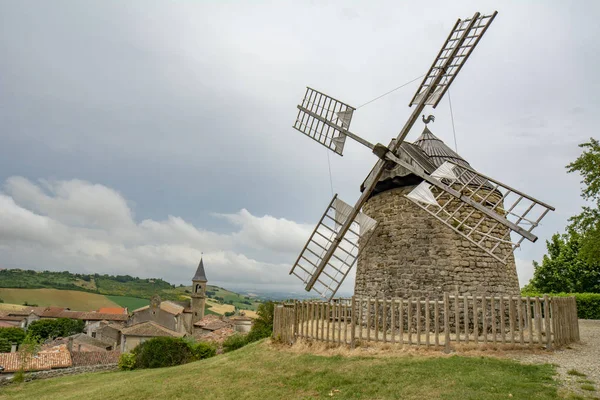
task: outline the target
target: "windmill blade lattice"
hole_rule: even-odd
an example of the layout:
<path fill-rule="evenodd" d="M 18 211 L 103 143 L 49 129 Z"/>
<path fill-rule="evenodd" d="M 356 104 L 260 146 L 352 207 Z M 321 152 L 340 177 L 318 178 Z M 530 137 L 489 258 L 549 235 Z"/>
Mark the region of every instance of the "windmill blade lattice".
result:
<path fill-rule="evenodd" d="M 483 175 L 466 166 L 447 161 L 429 176 L 450 187 L 462 195 L 485 208 L 487 213 L 480 210 L 445 190 L 426 181 L 422 182 L 406 196 L 412 202 L 496 259 L 505 263 L 515 248 L 519 247 L 525 238 L 534 241 L 538 238 L 531 234 L 548 212 L 555 208 L 498 181 Z M 508 223 L 492 218 L 493 214 L 505 219 Z"/>
<path fill-rule="evenodd" d="M 348 131 L 355 108 L 311 88 L 307 88 L 306 92 L 301 104 L 297 106 L 299 111 L 294 126 L 295 129 L 308 136 L 337 154 L 342 155 L 346 138 L 345 132 Z"/>
<path fill-rule="evenodd" d="M 477 13 L 471 18 L 464 20 L 459 19 L 450 34 L 431 67 L 411 101 L 410 106 L 415 105 L 419 103 L 427 93 L 430 86 L 434 84 L 435 86 L 429 94 L 425 104 L 431 105 L 435 108 L 439 103 L 460 70 L 497 14 L 497 11 L 490 15 L 481 15 Z M 435 85 L 436 80 L 442 74 L 442 79 Z"/>
<path fill-rule="evenodd" d="M 306 284 L 310 281 L 322 260 L 323 256 L 332 245 L 336 247 L 335 251 L 316 281 L 312 289 L 325 299 L 330 300 L 336 293 L 356 261 L 359 253 L 358 240 L 361 239 L 361 244 L 366 243 L 373 233 L 377 224 L 375 220 L 362 213 L 358 214 L 354 220 L 351 227 L 342 238 L 338 245 L 334 244 L 334 240 L 341 226 L 350 218 L 353 207 L 342 201 L 335 195 L 326 210 L 299 256 L 290 273 L 296 276 Z"/>

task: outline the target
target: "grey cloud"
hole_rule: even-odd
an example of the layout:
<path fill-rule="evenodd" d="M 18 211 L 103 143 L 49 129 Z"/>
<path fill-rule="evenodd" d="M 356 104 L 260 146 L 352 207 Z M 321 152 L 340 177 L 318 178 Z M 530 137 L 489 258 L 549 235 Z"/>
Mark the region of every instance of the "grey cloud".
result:
<path fill-rule="evenodd" d="M 183 264 L 199 254 L 176 248 L 202 242 L 212 252 L 238 254 L 277 266 L 292 263 L 303 232 L 315 223 L 331 197 L 328 159 L 323 148 L 291 129 L 297 105 L 307 84 L 355 106 L 425 73 L 456 18 L 493 10 L 491 6 L 472 0 L 458 2 L 404 3 L 385 1 L 356 3 L 314 2 L 241 3 L 116 1 L 88 2 L 0 2 L 0 182 L 6 182 L 3 191 L 26 211 L 66 227 L 66 236 L 77 227 L 89 241 L 74 241 L 69 248 L 56 247 L 41 260 L 2 238 L 1 264 L 38 267 L 47 263 L 77 270 L 111 268 L 118 272 L 163 274 L 173 280 L 188 279 Z M 596 72 L 600 67 L 600 29 L 595 19 L 600 7 L 595 1 L 535 3 L 508 1 L 500 4 L 498 17 L 451 88 L 458 152 L 484 173 L 525 191 L 558 208 L 537 231 L 541 239 L 516 253 L 525 270 L 545 252 L 543 241 L 564 227 L 565 220 L 580 207 L 578 177 L 565 174 L 564 165 L 578 155 L 577 144 L 594 135 L 600 122 L 594 107 L 600 87 Z M 411 111 L 407 104 L 418 82 L 356 111 L 352 129 L 374 142 L 387 143 L 398 131 Z M 358 197 L 358 187 L 375 160 L 372 153 L 351 142 L 343 158 L 330 154 L 334 192 L 350 204 Z M 452 124 L 447 98 L 433 111 L 437 120 L 430 128 L 449 145 L 453 143 Z M 71 197 L 64 197 L 55 183 L 79 181 L 95 183 L 116 194 L 69 191 Z M 256 235 L 254 221 L 238 213 L 234 217 L 214 218 L 244 209 L 265 225 L 261 235 Z M 110 200 L 115 213 L 101 215 L 103 197 Z M 38 193 L 20 182 L 7 181 L 11 176 L 23 176 Z M 152 255 L 170 260 L 167 268 L 151 262 Z M 407 138 L 414 139 L 423 127 L 418 124 Z M 279 220 L 298 221 L 293 231 Z M 139 257 L 128 257 L 133 245 L 139 247 Z M 269 226 L 270 219 L 256 216 L 274 216 L 279 225 Z M 62 253 L 84 255 L 78 262 Z M 41 233 L 37 243 L 46 243 L 47 235 Z M 229 263 L 252 264 L 229 257 Z M 108 255 L 120 261 L 108 266 Z M 39 199 L 34 205 L 26 202 L 32 197 Z M 231 285 L 243 279 L 229 277 Z"/>

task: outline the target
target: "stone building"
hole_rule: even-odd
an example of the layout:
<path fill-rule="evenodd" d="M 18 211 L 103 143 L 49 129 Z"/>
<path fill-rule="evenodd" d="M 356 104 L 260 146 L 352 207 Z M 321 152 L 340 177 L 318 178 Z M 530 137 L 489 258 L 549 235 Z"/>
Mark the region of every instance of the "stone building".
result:
<path fill-rule="evenodd" d="M 168 330 L 175 337 L 178 335 L 194 335 L 195 325 L 204 318 L 207 280 L 203 262 L 201 258 L 195 274 L 192 280 L 192 291 L 190 300 L 181 302 L 169 301 L 170 300 L 162 301 L 158 295 L 153 296 L 149 305 L 133 311 L 128 323 L 128 328 L 150 322 L 163 328 L 160 332 L 165 333 L 164 329 Z M 155 328 L 150 331 L 159 332 Z"/>
<path fill-rule="evenodd" d="M 502 251 L 509 256 L 506 264 L 495 259 L 431 216 L 404 196 L 423 180 L 399 165 L 392 170 L 386 171 L 379 181 L 375 190 L 363 208 L 363 212 L 378 221 L 378 225 L 368 244 L 362 248 L 357 263 L 355 294 L 359 296 L 409 297 L 430 298 L 440 297 L 445 292 L 457 292 L 461 294 L 514 295 L 520 293 L 514 257 L 510 245 L 503 246 Z M 413 143 L 403 142 L 401 148 L 405 152 L 399 152 L 399 157 L 430 174 L 447 160 L 462 165 L 470 165 L 425 127 L 421 136 Z"/>

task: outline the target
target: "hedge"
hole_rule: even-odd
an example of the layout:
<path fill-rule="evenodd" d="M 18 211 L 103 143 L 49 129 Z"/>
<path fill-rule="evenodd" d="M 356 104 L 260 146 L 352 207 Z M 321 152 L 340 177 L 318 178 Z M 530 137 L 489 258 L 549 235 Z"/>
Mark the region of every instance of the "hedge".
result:
<path fill-rule="evenodd" d="M 118 366 L 122 370 L 128 370 L 148 368 L 156 368 L 180 365 L 193 361 L 199 360 L 212 357 L 216 355 L 216 346 L 211 343 L 199 342 L 197 343 L 187 339 L 167 337 L 156 337 L 140 344 L 133 349 L 131 353 L 123 353 L 120 357 Z"/>
<path fill-rule="evenodd" d="M 555 294 L 547 294 L 552 297 L 569 297 L 574 296 L 576 299 L 578 318 L 583 319 L 600 319 L 600 294 L 594 293 L 553 293 Z M 544 294 L 527 292 L 523 292 L 522 296 L 542 296 Z"/>

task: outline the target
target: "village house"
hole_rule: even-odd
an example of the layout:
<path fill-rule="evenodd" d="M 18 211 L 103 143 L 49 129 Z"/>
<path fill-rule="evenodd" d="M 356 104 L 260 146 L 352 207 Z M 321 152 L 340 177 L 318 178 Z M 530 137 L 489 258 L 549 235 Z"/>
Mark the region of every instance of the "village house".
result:
<path fill-rule="evenodd" d="M 152 338 L 159 337 L 174 337 L 179 338 L 185 336 L 185 334 L 168 329 L 153 321 L 146 321 L 121 329 L 121 352 L 129 352 L 135 348 L 138 345 Z"/>

